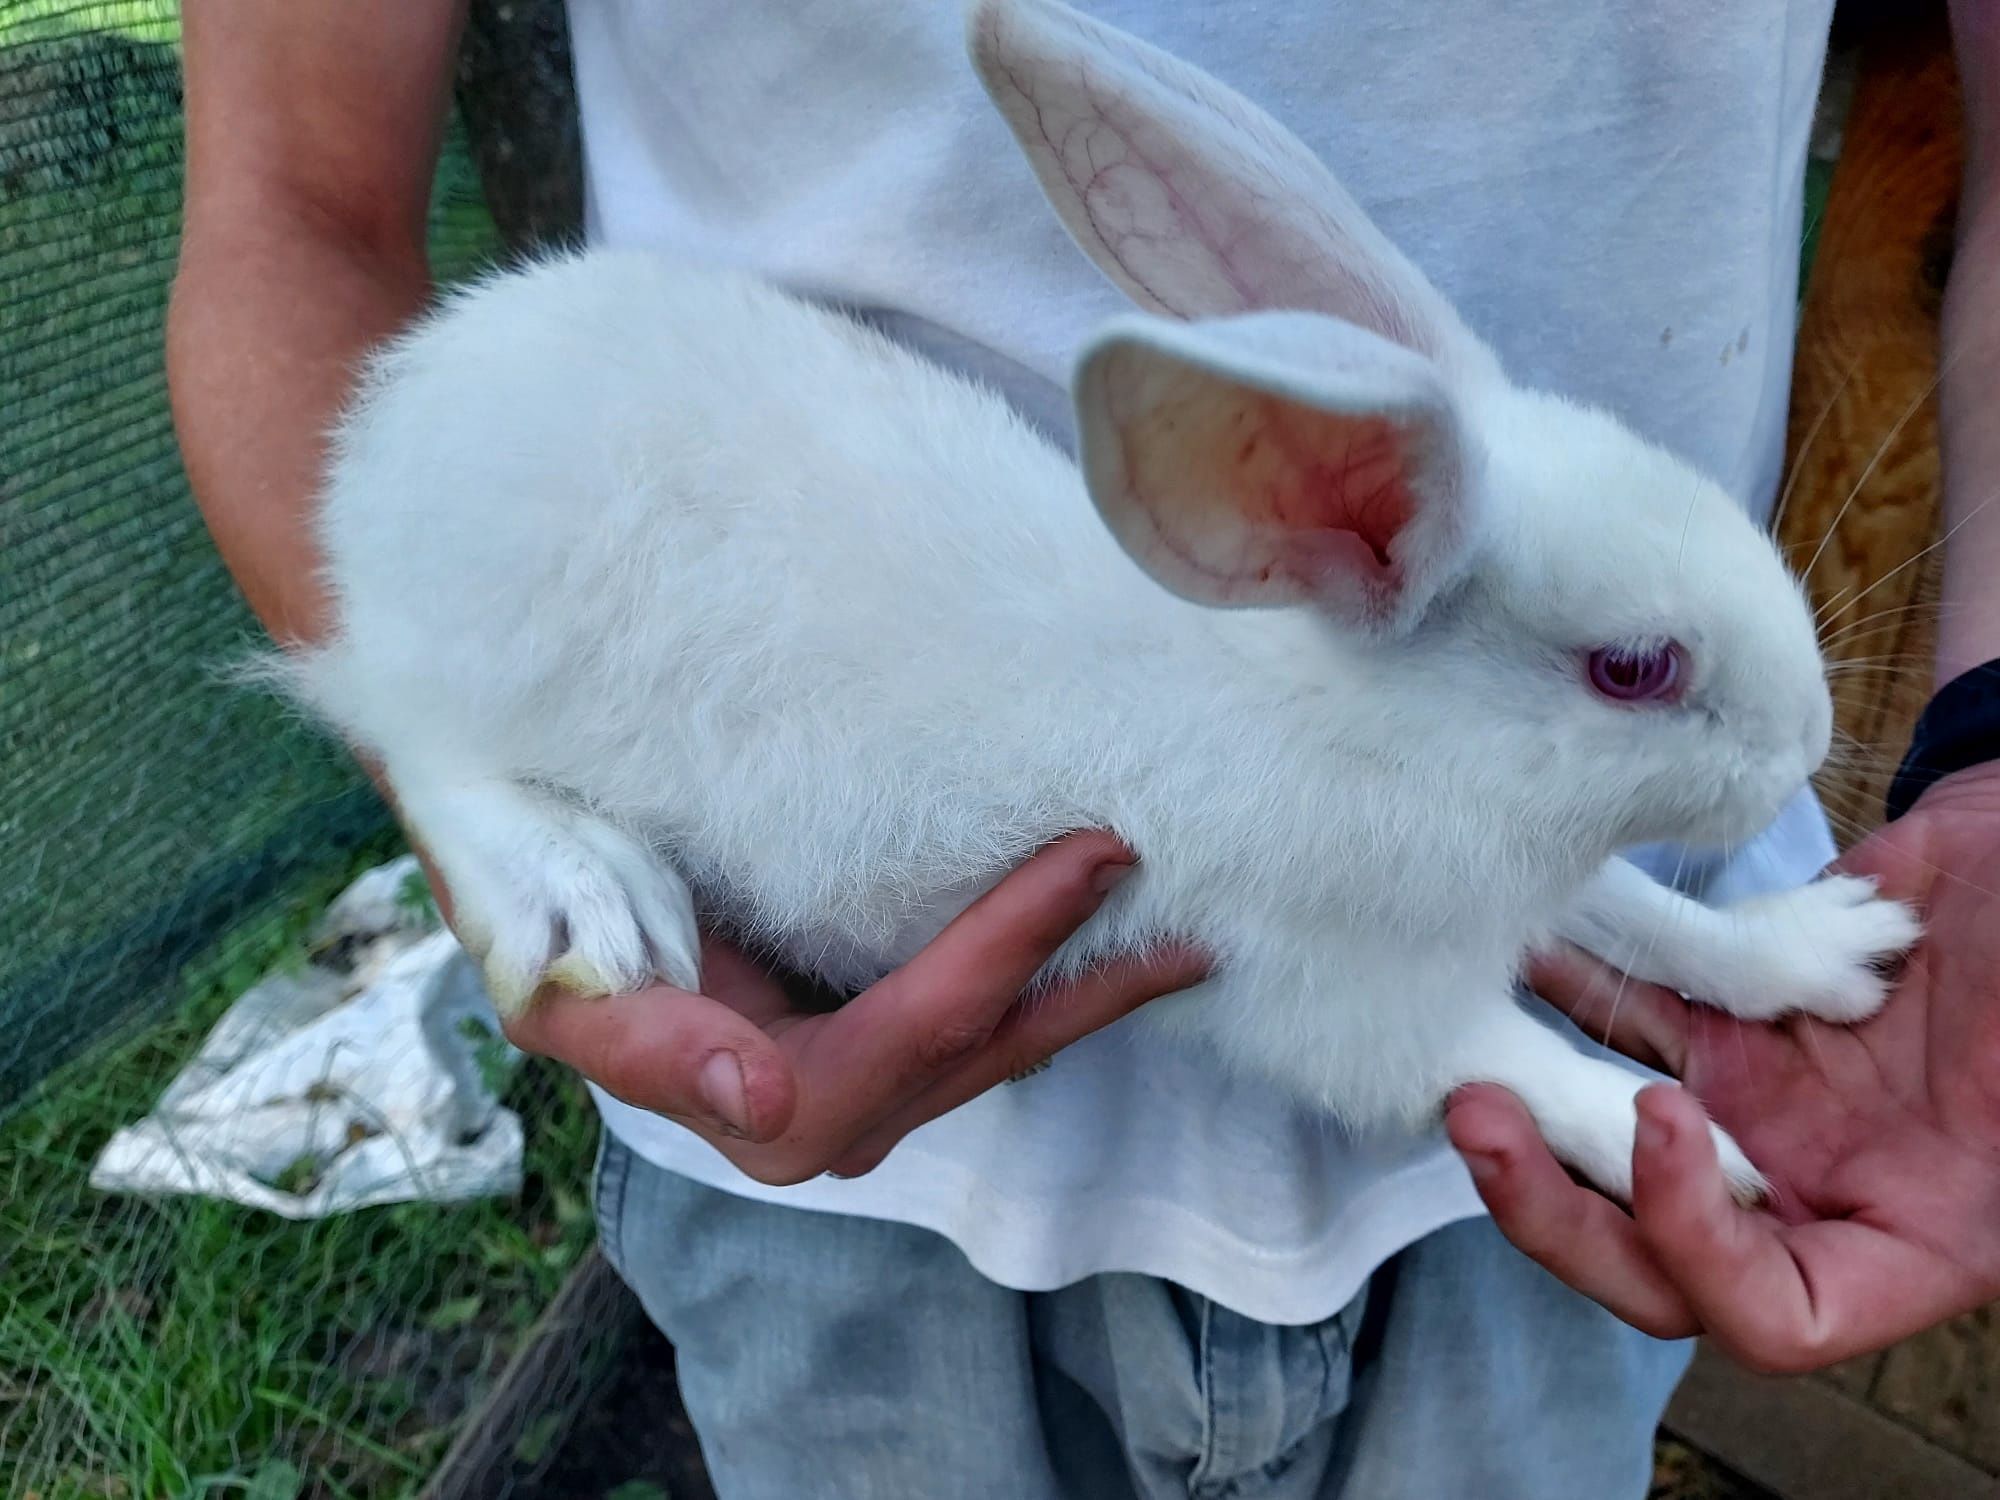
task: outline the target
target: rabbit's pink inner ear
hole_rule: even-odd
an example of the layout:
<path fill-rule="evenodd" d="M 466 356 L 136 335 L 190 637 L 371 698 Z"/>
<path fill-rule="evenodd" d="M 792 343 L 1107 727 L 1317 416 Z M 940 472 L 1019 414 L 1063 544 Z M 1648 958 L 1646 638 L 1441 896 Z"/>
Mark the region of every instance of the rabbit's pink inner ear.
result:
<path fill-rule="evenodd" d="M 1238 472 L 1228 491 L 1237 495 L 1245 524 L 1284 536 L 1293 565 L 1310 576 L 1332 569 L 1352 573 L 1374 586 L 1393 587 L 1397 573 L 1390 546 L 1415 518 L 1418 504 L 1408 482 L 1407 434 L 1385 417 L 1329 414 L 1262 396 L 1252 401 L 1252 426 L 1228 461 Z"/>
<path fill-rule="evenodd" d="M 1413 483 L 1415 434 L 1383 415 L 1331 413 L 1185 371 L 1170 396 L 1158 381 L 1119 427 L 1130 499 L 1150 520 L 1146 545 L 1173 574 L 1216 603 L 1276 603 L 1341 598 L 1365 617 L 1386 617 L 1395 610 L 1405 576 L 1394 545 L 1420 513 L 1420 501 Z"/>

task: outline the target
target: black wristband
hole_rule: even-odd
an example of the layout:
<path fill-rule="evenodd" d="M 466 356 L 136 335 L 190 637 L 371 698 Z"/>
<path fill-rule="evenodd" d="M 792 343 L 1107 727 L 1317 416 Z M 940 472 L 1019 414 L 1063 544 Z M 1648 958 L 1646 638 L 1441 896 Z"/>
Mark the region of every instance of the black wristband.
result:
<path fill-rule="evenodd" d="M 2000 760 L 2000 658 L 1969 670 L 1944 686 L 1933 698 L 1920 716 L 1908 751 L 1892 781 L 1886 800 L 1887 818 L 1892 821 L 1907 813 L 1925 791 L 1944 777 L 1979 764 Z"/>

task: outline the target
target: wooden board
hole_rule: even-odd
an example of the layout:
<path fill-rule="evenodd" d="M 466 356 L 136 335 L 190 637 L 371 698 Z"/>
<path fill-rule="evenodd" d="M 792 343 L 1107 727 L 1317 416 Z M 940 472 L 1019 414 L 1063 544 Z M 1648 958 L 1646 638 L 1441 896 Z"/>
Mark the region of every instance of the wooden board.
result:
<path fill-rule="evenodd" d="M 454 88 L 488 207 L 510 251 L 579 244 L 583 237 L 583 179 L 581 145 L 566 9 L 562 0 L 471 0 L 456 68 Z"/>
<path fill-rule="evenodd" d="M 2000 1307 L 1990 1307 L 1900 1344 L 1886 1353 L 1867 1397 L 1872 1405 L 1992 1473 L 2000 1474 Z"/>
<path fill-rule="evenodd" d="M 1676 1395 L 1665 1425 L 1683 1441 L 1720 1459 L 1752 1481 L 1787 1500 L 2000 1500 L 2000 1481 L 1825 1381 L 1772 1379 L 1752 1375 L 1704 1349 Z"/>
<path fill-rule="evenodd" d="M 486 1500 L 511 1492 L 553 1454 L 583 1406 L 603 1382 L 642 1310 L 595 1246 L 569 1274 L 557 1296 L 533 1326 L 485 1401 L 470 1415 L 421 1492 L 419 1500 Z"/>

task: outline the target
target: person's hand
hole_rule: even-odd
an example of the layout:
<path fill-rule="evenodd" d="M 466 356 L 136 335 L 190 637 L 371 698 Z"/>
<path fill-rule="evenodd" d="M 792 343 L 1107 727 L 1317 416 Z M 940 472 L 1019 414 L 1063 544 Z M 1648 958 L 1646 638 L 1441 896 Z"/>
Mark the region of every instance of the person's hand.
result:
<path fill-rule="evenodd" d="M 1797 1018 L 1767 1025 L 1747 1023 L 1615 974 L 1573 949 L 1541 962 L 1531 976 L 1538 991 L 1573 1014 L 1584 1030 L 1683 1080 L 1640 1093 L 1632 1214 L 1574 1182 L 1553 1158 L 1514 1096 L 1488 1085 L 1461 1089 L 1448 1109 L 1448 1130 L 1506 1236 L 1560 1278 L 1642 1329 L 1663 1337 L 1704 1333 L 1735 1359 L 1760 1370 L 1800 1372 L 1881 1347 L 2000 1296 L 2000 765 L 1964 772 L 1932 788 L 1913 811 L 1856 848 L 1840 865 L 1919 905 L 1928 929 L 1882 1013 L 1853 1029 Z M 1697 1101 L 1744 1146 L 1776 1190 L 1765 1210 L 1745 1211 L 1731 1202 Z"/>
<path fill-rule="evenodd" d="M 663 986 L 605 999 L 548 991 L 504 1028 L 514 1045 L 567 1063 L 620 1099 L 674 1119 L 703 1137 L 752 1178 L 775 1184 L 799 1182 L 830 1171 L 849 1176 L 870 1170 L 915 1127 L 1044 1061 L 1061 1048 L 1163 994 L 1186 988 L 1204 976 L 1205 959 L 1188 948 L 1172 948 L 1110 963 L 1073 982 L 1022 1001 L 1023 986 L 1132 868 L 1133 856 L 1110 835 L 1088 831 L 1067 837 L 1034 856 L 966 910 L 912 960 L 833 1012 L 799 1011 L 777 979 L 728 945 L 705 939 L 702 957 L 705 995 Z"/>

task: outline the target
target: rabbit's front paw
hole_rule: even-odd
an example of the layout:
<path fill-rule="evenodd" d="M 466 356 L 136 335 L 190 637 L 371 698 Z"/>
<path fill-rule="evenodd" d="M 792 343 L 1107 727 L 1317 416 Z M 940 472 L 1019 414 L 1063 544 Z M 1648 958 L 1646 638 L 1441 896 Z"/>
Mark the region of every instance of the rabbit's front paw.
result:
<path fill-rule="evenodd" d="M 1915 914 L 1907 905 L 1880 897 L 1872 880 L 1850 876 L 1830 876 L 1798 889 L 1757 897 L 1724 910 L 1733 932 L 1728 958 L 1698 998 L 1746 1019 L 1766 1019 L 1795 1012 L 1845 1024 L 1865 1019 L 1880 1009 L 1889 991 L 1894 960 L 1915 944 L 1922 930 Z"/>
<path fill-rule="evenodd" d="M 546 982 L 583 995 L 612 995 L 639 989 L 656 977 L 690 990 L 699 983 L 698 942 L 691 896 L 678 874 L 636 837 L 579 809 L 505 781 L 458 783 L 444 790 L 397 788 L 413 830 L 441 869 L 451 895 L 455 931 L 482 966 L 489 994 L 503 1015 L 517 1015 Z"/>

